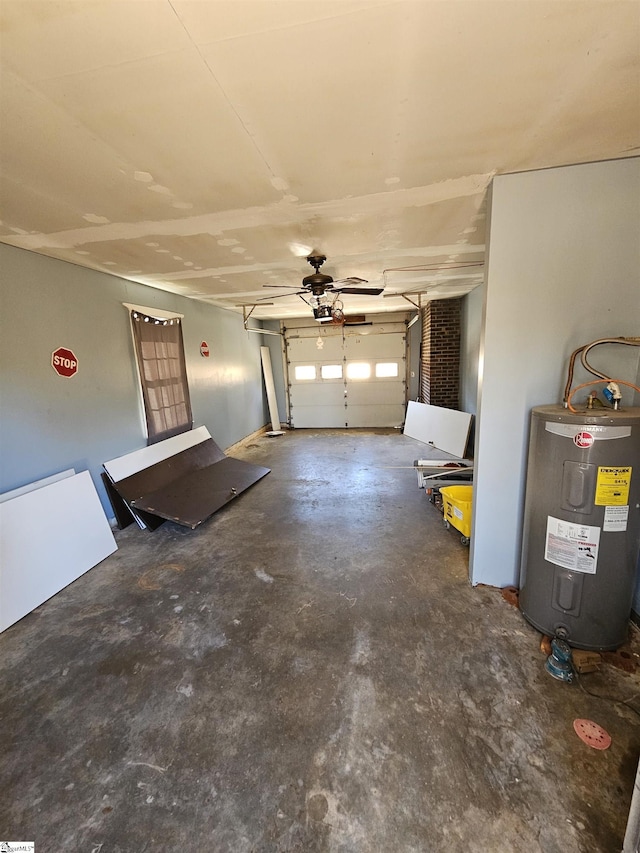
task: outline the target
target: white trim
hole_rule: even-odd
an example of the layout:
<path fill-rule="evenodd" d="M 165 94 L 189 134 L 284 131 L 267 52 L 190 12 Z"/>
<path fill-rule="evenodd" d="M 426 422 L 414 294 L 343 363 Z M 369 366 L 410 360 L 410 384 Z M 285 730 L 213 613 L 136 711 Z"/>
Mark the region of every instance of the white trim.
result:
<path fill-rule="evenodd" d="M 260 334 L 271 335 L 282 337 L 282 332 L 276 332 L 271 330 L 249 327 L 247 327 L 246 330 L 248 332 L 252 332 Z"/>
<path fill-rule="evenodd" d="M 131 314 L 131 310 L 142 310 L 137 307 L 124 303 L 123 304 L 128 310 L 128 320 L 129 330 L 131 338 L 132 352 L 135 370 L 137 389 L 138 413 L 142 436 L 148 440 L 148 431 L 145 407 L 141 381 L 140 367 L 137 356 L 136 345 Z"/>
<path fill-rule="evenodd" d="M 172 437 L 117 458 L 103 463 L 104 468 L 115 483 L 167 458 L 211 438 L 209 431 L 204 425 L 195 429 Z"/>
<path fill-rule="evenodd" d="M 127 303 L 122 303 L 124 307 L 131 311 L 136 311 L 158 319 L 167 319 L 184 318 L 184 314 L 166 311 L 162 309 L 148 307 Z"/>
<path fill-rule="evenodd" d="M 49 485 L 76 474 L 75 469 L 67 469 L 61 472 L 23 486 L 7 492 L 0 494 L 0 503 L 7 501 Z"/>

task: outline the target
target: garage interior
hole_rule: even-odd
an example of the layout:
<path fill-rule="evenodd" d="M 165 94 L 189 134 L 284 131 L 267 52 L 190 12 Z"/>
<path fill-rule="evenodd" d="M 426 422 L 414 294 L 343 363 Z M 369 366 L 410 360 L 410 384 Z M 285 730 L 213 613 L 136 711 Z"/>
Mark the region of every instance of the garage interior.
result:
<path fill-rule="evenodd" d="M 569 684 L 548 675 L 540 636 L 503 592 L 520 582 L 530 411 L 561 400 L 570 354 L 592 340 L 640 336 L 640 5 L 634 2 L 466 2 L 99 0 L 2 3 L 0 295 L 0 494 L 70 470 L 88 476 L 102 520 L 114 528 L 116 550 L 0 633 L 2 699 L 0 837 L 35 840 L 35 850 L 139 851 L 172 849 L 230 851 L 600 851 L 631 850 L 632 796 L 640 752 L 638 636 L 632 621 L 624 650 Z M 103 465 L 147 447 L 148 430 L 132 327 L 134 314 L 180 325 L 193 428 L 206 427 L 225 455 L 271 471 L 193 529 L 168 520 L 156 529 L 117 528 Z M 474 470 L 472 542 L 463 544 L 416 481 L 415 459 L 435 459 L 440 451 L 402 433 L 409 401 L 470 413 Z M 623 408 L 640 406 L 640 346 L 602 347 L 593 363 L 622 382 Z M 612 738 L 607 750 L 590 749 L 573 731 L 576 719 L 596 721 Z M 55 507 L 58 531 L 78 543 L 88 536 L 72 504 Z M 275 435 L 261 361 L 268 348 L 282 435 Z M 312 256 L 326 257 L 318 273 L 334 280 L 324 293 L 303 289 Z M 32 516 L 25 537 L 46 546 L 46 518 Z M 596 382 L 578 362 L 573 385 Z M 57 571 L 54 551 L 41 567 L 43 576 Z M 631 616 L 640 614 L 640 590 L 636 584 Z"/>

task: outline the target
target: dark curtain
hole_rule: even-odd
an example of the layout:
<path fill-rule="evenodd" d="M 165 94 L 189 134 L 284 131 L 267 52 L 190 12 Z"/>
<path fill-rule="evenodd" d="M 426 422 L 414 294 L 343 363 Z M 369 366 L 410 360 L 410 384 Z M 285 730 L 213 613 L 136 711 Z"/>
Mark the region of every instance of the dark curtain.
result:
<path fill-rule="evenodd" d="M 148 432 L 148 445 L 192 429 L 192 415 L 188 389 L 181 323 L 179 318 L 165 320 L 152 317 L 132 310 L 131 318 L 144 402 Z"/>

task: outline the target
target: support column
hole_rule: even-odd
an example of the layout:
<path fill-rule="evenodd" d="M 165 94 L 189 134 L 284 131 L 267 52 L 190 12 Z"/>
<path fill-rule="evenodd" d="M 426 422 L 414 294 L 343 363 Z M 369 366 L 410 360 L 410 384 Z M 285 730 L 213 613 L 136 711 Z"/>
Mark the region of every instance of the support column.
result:
<path fill-rule="evenodd" d="M 461 298 L 429 301 L 422 311 L 422 338 L 420 394 L 421 402 L 446 408 L 459 409 L 459 370 L 460 362 Z"/>

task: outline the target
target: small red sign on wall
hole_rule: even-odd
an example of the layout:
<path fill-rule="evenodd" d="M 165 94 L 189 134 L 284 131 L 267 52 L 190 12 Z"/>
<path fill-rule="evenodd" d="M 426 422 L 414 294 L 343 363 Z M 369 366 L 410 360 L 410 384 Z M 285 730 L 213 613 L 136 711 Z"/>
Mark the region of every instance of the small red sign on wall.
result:
<path fill-rule="evenodd" d="M 209 347 L 207 342 L 206 341 L 202 341 L 200 347 L 200 352 L 203 357 L 209 357 L 210 353 Z"/>
<path fill-rule="evenodd" d="M 69 378 L 75 375 L 78 369 L 78 360 L 72 351 L 66 348 L 60 347 L 53 352 L 51 358 L 51 364 L 55 371 L 61 376 Z"/>

